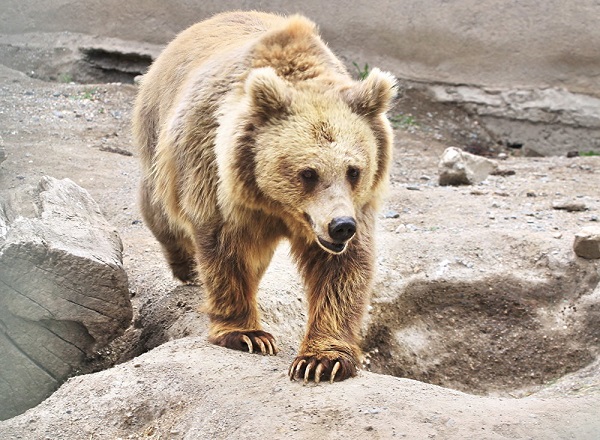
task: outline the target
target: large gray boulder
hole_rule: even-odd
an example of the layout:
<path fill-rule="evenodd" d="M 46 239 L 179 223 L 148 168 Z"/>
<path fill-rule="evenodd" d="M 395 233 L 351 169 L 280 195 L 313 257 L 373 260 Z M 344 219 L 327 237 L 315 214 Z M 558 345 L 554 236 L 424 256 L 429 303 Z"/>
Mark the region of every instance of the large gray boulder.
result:
<path fill-rule="evenodd" d="M 11 200 L 0 204 L 0 420 L 12 417 L 39 403 L 56 389 L 84 362 L 85 358 L 121 334 L 131 321 L 132 311 L 128 289 L 128 279 L 122 265 L 122 244 L 116 231 L 106 222 L 97 205 L 87 192 L 68 179 L 60 180 L 44 176 L 36 190 L 29 193 L 14 193 Z"/>

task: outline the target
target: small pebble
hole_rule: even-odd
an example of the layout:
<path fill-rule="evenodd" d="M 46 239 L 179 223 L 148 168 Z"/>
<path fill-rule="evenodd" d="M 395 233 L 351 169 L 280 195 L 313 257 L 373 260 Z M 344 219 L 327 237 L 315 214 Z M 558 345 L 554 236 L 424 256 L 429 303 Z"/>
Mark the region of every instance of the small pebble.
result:
<path fill-rule="evenodd" d="M 558 210 L 565 210 L 568 212 L 574 212 L 585 211 L 587 208 L 585 203 L 577 201 L 569 200 L 560 200 L 552 202 L 552 208 Z"/>

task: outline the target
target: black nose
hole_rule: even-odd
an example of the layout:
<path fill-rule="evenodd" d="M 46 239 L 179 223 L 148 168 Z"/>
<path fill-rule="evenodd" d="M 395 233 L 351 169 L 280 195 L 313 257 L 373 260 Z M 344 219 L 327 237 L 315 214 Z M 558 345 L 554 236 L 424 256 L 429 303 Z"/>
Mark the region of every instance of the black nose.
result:
<path fill-rule="evenodd" d="M 334 241 L 339 242 L 344 242 L 348 240 L 355 234 L 356 230 L 356 222 L 354 218 L 350 217 L 338 217 L 333 219 L 330 223 L 328 227 L 330 236 Z"/>

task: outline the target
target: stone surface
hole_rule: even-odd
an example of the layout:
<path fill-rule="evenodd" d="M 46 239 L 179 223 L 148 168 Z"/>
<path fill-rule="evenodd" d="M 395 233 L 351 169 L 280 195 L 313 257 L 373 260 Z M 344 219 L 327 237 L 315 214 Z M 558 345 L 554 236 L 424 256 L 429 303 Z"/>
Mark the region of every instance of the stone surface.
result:
<path fill-rule="evenodd" d="M 287 362 L 280 357 L 263 357 L 236 352 L 210 345 L 201 338 L 189 338 L 170 342 L 130 362 L 102 372 L 70 379 L 60 390 L 32 411 L 0 424 L 0 437 L 4 440 L 36 440 L 48 437 L 60 439 L 148 439 L 262 439 L 266 438 L 389 439 L 398 438 L 489 439 L 520 438 L 594 440 L 600 428 L 600 408 L 592 395 L 585 393 L 570 397 L 540 399 L 535 396 L 519 399 L 474 396 L 411 380 L 364 372 L 357 378 L 340 383 L 303 386 L 301 382 L 290 382 L 287 376 Z M 579 383 L 583 388 L 594 383 L 583 379 Z"/>
<path fill-rule="evenodd" d="M 513 148 L 519 148 L 529 155 L 563 155 L 572 150 L 587 152 L 594 151 L 600 154 L 600 99 L 597 97 L 574 93 L 562 88 L 509 89 L 493 88 L 483 88 L 468 86 L 433 85 L 428 88 L 437 101 L 461 105 L 470 112 L 479 116 L 486 127 L 499 141 Z"/>
<path fill-rule="evenodd" d="M 20 413 L 42 401 L 76 370 L 84 362 L 85 358 L 111 341 L 128 327 L 132 316 L 127 277 L 121 261 L 122 246 L 118 234 L 104 219 L 97 205 L 87 192 L 70 181 L 43 177 L 35 191 L 22 194 L 14 193 L 11 202 L 0 205 L 0 340 L 0 420 Z"/>
<path fill-rule="evenodd" d="M 452 185 L 452 186 L 477 184 L 486 179 L 488 175 L 497 169 L 497 164 L 495 161 L 463 151 L 455 147 L 450 147 L 445 150 L 440 159 L 438 170 L 439 174 L 439 184 L 443 186 Z"/>
<path fill-rule="evenodd" d="M 0 54 L 4 64 L 38 78 L 48 79 L 64 83 L 75 82 L 91 83 L 114 82 L 132 82 L 135 76 L 145 72 L 150 63 L 160 52 L 161 46 L 141 42 L 127 41 L 109 37 L 101 38 L 83 33 L 60 32 L 56 34 L 40 33 L 28 34 L 24 45 L 22 35 L 0 35 Z M 65 116 L 59 112 L 55 115 L 60 118 Z"/>
<path fill-rule="evenodd" d="M 439 102 L 449 102 L 465 104 L 481 115 L 531 121 L 537 123 L 548 123 L 568 125 L 577 127 L 600 128 L 600 98 L 570 92 L 566 89 L 550 88 L 524 89 L 505 89 L 481 88 L 466 86 L 437 85 L 429 87 Z"/>
<path fill-rule="evenodd" d="M 580 257 L 588 259 L 600 259 L 600 227 L 596 226 L 592 227 L 586 227 L 575 235 L 574 245 L 573 248 L 575 253 Z"/>

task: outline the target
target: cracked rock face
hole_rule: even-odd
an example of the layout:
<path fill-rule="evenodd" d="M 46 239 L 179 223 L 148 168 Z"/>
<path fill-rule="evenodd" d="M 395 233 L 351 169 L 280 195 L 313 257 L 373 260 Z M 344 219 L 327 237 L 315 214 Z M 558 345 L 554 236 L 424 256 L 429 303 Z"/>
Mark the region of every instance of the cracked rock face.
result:
<path fill-rule="evenodd" d="M 5 396 L 0 403 L 0 420 L 14 416 L 39 403 L 67 379 L 82 363 L 87 356 L 105 345 L 123 332 L 130 322 L 132 315 L 127 276 L 123 268 L 121 259 L 122 245 L 118 234 L 106 221 L 88 193 L 68 179 L 62 180 L 44 177 L 32 193 L 18 195 L 10 202 L 0 204 L 0 354 L 0 395 Z"/>
<path fill-rule="evenodd" d="M 584 153 L 598 153 L 600 148 L 598 137 L 600 130 L 600 98 L 576 93 L 561 88 L 544 88 L 522 89 L 483 88 L 472 86 L 450 86 L 434 85 L 428 88 L 435 99 L 441 102 L 458 104 L 470 113 L 478 115 L 485 128 L 500 142 L 512 148 L 522 149 L 526 155 L 533 156 L 563 155 L 572 151 Z"/>

